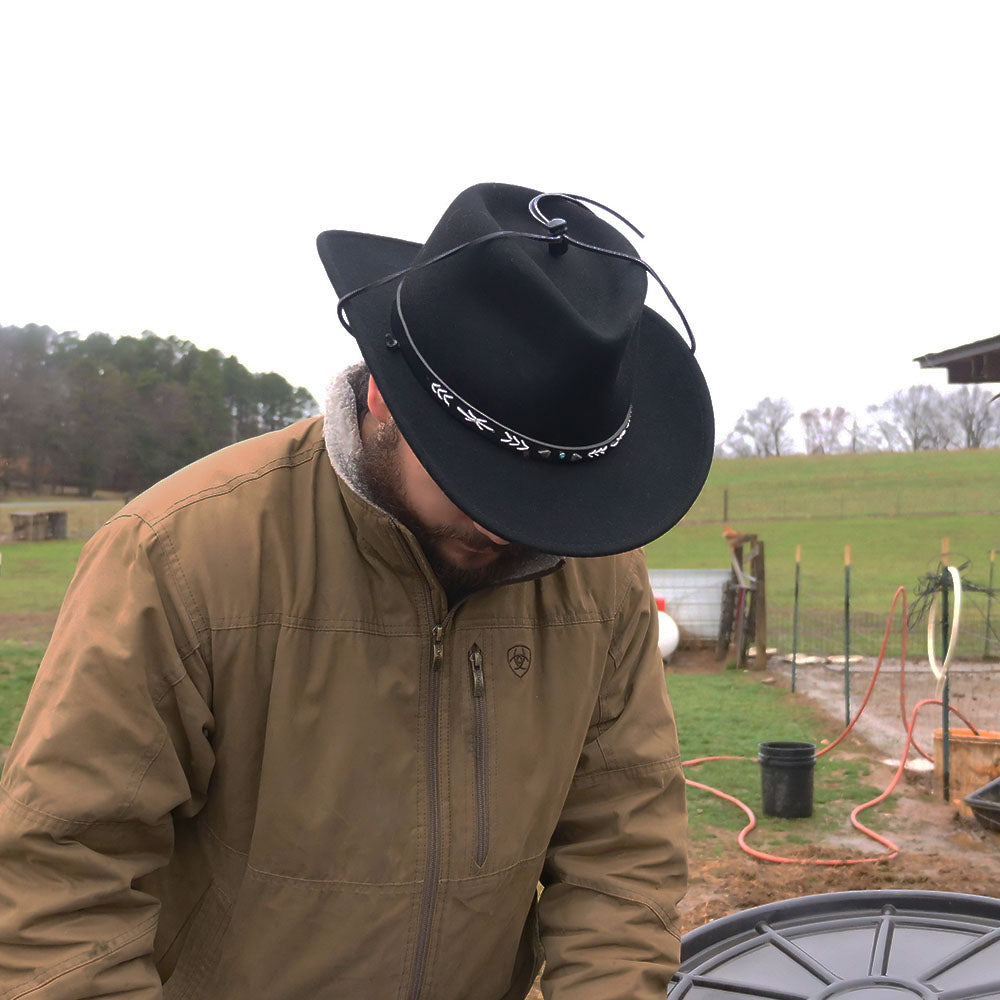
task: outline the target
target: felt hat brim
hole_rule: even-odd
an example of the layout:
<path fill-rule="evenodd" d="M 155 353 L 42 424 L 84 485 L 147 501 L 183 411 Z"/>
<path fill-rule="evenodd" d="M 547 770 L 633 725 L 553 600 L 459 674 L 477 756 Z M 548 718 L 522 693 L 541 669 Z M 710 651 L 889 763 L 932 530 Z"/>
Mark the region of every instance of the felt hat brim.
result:
<path fill-rule="evenodd" d="M 358 294 L 345 308 L 353 335 L 398 427 L 423 466 L 451 501 L 481 526 L 502 537 L 550 553 L 565 556 L 597 556 L 625 551 L 650 542 L 676 524 L 697 498 L 707 476 L 714 448 L 714 420 L 709 390 L 687 341 L 660 315 L 644 306 L 637 337 L 631 423 L 621 443 L 601 458 L 567 465 L 529 459 L 494 445 L 447 413 L 413 374 L 401 352 L 385 346 L 397 281 Z M 327 231 L 316 239 L 321 259 L 339 296 L 410 265 L 421 245 L 388 237 L 344 231 Z"/>

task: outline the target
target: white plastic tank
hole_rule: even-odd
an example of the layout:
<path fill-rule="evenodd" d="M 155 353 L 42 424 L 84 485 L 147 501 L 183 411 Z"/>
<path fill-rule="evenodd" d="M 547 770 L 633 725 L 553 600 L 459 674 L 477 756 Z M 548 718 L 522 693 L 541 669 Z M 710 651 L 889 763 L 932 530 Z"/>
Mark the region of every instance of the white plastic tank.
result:
<path fill-rule="evenodd" d="M 676 651 L 680 638 L 678 626 L 672 617 L 664 611 L 665 599 L 661 596 L 656 596 L 658 624 L 658 641 L 659 651 L 662 659 L 667 660 Z"/>

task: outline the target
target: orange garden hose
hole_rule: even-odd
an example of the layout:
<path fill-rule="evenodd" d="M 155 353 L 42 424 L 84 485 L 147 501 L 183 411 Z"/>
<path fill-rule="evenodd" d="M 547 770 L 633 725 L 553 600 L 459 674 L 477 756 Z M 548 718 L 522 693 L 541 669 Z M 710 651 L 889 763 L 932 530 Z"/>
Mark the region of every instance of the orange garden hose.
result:
<path fill-rule="evenodd" d="M 737 837 L 738 845 L 749 855 L 759 860 L 777 863 L 841 866 L 886 861 L 898 856 L 900 849 L 894 842 L 865 826 L 858 818 L 860 813 L 882 802 L 891 795 L 903 775 L 910 748 L 914 746 L 928 760 L 932 759 L 915 741 L 913 733 L 919 711 L 929 705 L 942 705 L 942 700 L 938 698 L 923 699 L 916 704 L 907 721 L 905 689 L 905 670 L 907 646 L 906 621 L 906 592 L 904 587 L 898 587 L 891 603 L 884 636 L 872 678 L 861 705 L 849 724 L 832 743 L 817 753 L 817 758 L 832 750 L 848 735 L 860 718 L 870 699 L 885 656 L 897 602 L 902 598 L 902 628 L 900 670 L 900 700 L 903 722 L 906 729 L 906 742 L 895 774 L 883 792 L 875 798 L 855 807 L 850 814 L 851 823 L 858 830 L 887 849 L 889 853 L 870 857 L 842 859 L 788 858 L 756 850 L 745 841 L 756 826 L 756 818 L 752 810 L 738 798 L 711 786 L 685 778 L 686 785 L 706 791 L 739 807 L 750 820 Z M 685 768 L 716 760 L 743 760 L 756 762 L 757 758 L 741 756 L 712 756 L 683 761 Z M 978 732 L 965 716 L 954 707 L 949 706 L 951 712 L 955 713 L 974 733 Z"/>

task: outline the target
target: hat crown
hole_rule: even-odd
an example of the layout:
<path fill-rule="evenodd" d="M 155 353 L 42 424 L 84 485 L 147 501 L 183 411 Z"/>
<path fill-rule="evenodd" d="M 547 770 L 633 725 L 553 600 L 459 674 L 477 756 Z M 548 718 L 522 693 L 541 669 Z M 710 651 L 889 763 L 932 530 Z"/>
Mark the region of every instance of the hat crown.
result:
<path fill-rule="evenodd" d="M 412 342 L 433 372 L 473 407 L 506 426 L 538 440 L 573 446 L 606 440 L 620 428 L 631 404 L 634 352 L 646 289 L 646 270 L 633 262 L 569 245 L 564 255 L 550 253 L 551 244 L 516 235 L 472 246 L 406 276 L 399 291 L 398 307 Z M 418 264 L 479 237 L 500 231 L 546 235 L 549 231 L 528 212 L 535 190 L 504 184 L 481 184 L 463 191 L 448 208 L 413 262 Z M 565 218 L 567 236 L 633 258 L 637 252 L 620 232 L 576 201 L 553 198 L 542 203 L 546 214 Z"/>

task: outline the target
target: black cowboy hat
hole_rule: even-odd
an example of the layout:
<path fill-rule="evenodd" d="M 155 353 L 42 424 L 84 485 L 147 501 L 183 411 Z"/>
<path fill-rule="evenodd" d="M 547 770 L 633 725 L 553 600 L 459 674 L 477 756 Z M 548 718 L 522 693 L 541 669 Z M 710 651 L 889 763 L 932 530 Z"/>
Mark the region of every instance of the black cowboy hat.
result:
<path fill-rule="evenodd" d="M 711 399 L 690 343 L 644 303 L 648 269 L 626 238 L 573 196 L 548 194 L 506 184 L 481 184 L 459 194 L 424 245 L 370 234 L 329 230 L 317 238 L 320 257 L 341 300 L 338 307 L 407 443 L 446 495 L 473 520 L 501 537 L 561 556 L 597 556 L 645 545 L 674 525 L 693 504 L 707 476 L 713 452 L 714 428 Z"/>

